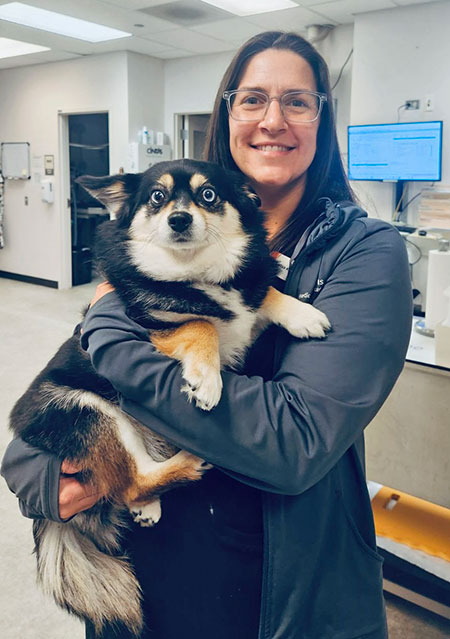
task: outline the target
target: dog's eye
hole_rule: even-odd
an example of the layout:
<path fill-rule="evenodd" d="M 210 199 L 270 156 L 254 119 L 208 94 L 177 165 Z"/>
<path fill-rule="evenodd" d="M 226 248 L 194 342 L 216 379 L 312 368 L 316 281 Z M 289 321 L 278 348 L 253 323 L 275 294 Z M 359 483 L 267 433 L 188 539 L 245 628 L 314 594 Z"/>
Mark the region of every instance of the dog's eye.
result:
<path fill-rule="evenodd" d="M 202 198 L 207 204 L 211 204 L 215 201 L 217 197 L 216 193 L 213 188 L 208 187 L 204 189 L 203 189 L 201 193 Z"/>
<path fill-rule="evenodd" d="M 165 194 L 163 191 L 159 190 L 153 190 L 150 195 L 150 199 L 152 203 L 153 204 L 157 206 L 162 204 L 164 202 L 165 198 Z"/>

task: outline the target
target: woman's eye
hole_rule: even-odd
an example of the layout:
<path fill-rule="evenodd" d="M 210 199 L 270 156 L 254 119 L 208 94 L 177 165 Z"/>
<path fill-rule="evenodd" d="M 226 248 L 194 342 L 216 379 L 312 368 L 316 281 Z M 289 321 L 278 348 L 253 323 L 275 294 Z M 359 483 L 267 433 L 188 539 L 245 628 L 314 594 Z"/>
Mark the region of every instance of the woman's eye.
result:
<path fill-rule="evenodd" d="M 205 188 L 201 193 L 201 195 L 204 201 L 209 204 L 213 203 L 216 199 L 217 196 L 215 191 L 211 188 Z"/>
<path fill-rule="evenodd" d="M 155 190 L 151 192 L 150 197 L 152 204 L 156 205 L 160 205 L 164 202 L 165 198 L 165 195 L 163 191 L 159 190 Z"/>
<path fill-rule="evenodd" d="M 296 107 L 301 107 L 306 106 L 306 104 L 303 100 L 299 99 L 291 99 L 288 104 L 289 106 Z"/>
<path fill-rule="evenodd" d="M 249 105 L 258 105 L 264 103 L 264 97 L 253 94 L 243 96 L 242 100 L 242 104 Z"/>

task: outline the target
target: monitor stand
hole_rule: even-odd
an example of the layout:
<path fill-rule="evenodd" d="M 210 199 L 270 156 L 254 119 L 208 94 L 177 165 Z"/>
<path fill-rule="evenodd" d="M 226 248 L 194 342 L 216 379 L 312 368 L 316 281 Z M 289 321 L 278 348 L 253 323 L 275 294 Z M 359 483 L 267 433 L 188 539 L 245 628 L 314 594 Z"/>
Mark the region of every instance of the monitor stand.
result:
<path fill-rule="evenodd" d="M 394 185 L 394 204 L 395 220 L 399 221 L 405 204 L 407 200 L 406 194 L 407 184 L 405 180 L 397 180 Z"/>

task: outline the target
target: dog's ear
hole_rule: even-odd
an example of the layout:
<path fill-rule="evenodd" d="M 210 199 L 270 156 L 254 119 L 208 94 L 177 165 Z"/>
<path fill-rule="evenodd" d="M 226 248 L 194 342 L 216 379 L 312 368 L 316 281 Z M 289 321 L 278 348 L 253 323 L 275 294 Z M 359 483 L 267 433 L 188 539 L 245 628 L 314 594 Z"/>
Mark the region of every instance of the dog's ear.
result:
<path fill-rule="evenodd" d="M 141 184 L 142 174 L 119 174 L 111 176 L 98 177 L 86 175 L 76 178 L 75 182 L 79 184 L 95 198 L 105 205 L 110 212 L 113 219 L 121 220 L 127 217 L 132 207 L 137 193 Z"/>
<path fill-rule="evenodd" d="M 238 209 L 242 212 L 246 212 L 247 219 L 253 219 L 254 214 L 259 214 L 258 210 L 261 205 L 261 200 L 253 188 L 243 176 L 234 172 L 229 172 L 229 182 L 233 187 L 233 194 L 232 199 L 234 199 Z"/>
<path fill-rule="evenodd" d="M 244 183 L 242 187 L 242 190 L 245 195 L 252 201 L 254 205 L 258 208 L 261 206 L 261 200 L 257 194 L 254 190 L 248 183 Z"/>

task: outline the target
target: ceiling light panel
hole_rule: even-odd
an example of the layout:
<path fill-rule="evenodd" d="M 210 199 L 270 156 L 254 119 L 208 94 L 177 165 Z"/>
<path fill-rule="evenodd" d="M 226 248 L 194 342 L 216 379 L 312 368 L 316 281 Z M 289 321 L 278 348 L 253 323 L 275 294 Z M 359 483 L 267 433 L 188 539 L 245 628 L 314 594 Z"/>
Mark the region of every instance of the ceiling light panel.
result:
<path fill-rule="evenodd" d="M 0 37 L 0 59 L 26 55 L 51 50 L 47 47 L 41 46 L 25 42 L 7 38 Z"/>
<path fill-rule="evenodd" d="M 84 20 L 72 17 L 59 13 L 38 8 L 24 3 L 16 2 L 0 5 L 0 19 L 25 26 L 94 43 L 107 41 L 131 36 L 131 34 L 126 32 Z"/>
<path fill-rule="evenodd" d="M 247 16 L 270 12 L 296 7 L 299 5 L 291 0 L 202 0 L 202 1 L 239 16 Z"/>

